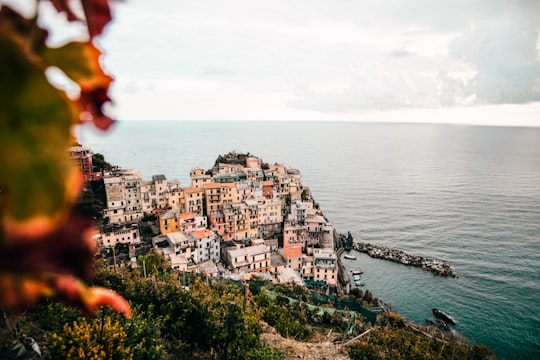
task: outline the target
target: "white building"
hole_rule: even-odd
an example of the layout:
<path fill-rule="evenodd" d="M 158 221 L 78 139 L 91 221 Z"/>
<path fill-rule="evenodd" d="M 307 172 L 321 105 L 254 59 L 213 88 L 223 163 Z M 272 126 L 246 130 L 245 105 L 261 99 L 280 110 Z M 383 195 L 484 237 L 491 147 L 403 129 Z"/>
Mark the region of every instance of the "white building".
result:
<path fill-rule="evenodd" d="M 312 204 L 311 202 L 303 201 L 294 201 L 291 205 L 290 213 L 289 215 L 289 219 L 296 221 L 296 223 L 303 225 L 308 215 L 308 210 L 312 209 Z"/>
<path fill-rule="evenodd" d="M 288 284 L 294 284 L 300 286 L 305 286 L 304 282 L 298 273 L 292 269 L 287 267 L 279 267 L 275 270 L 277 270 L 277 279 L 279 283 Z"/>
<path fill-rule="evenodd" d="M 144 213 L 152 213 L 154 210 L 167 208 L 169 205 L 169 193 L 174 190 L 178 194 L 179 184 L 176 183 L 169 184 L 165 176 L 166 175 L 153 175 L 151 181 L 143 181 L 141 184 L 141 192 L 142 206 Z M 175 200 L 179 203 L 179 198 Z M 179 205 L 174 207 L 179 207 Z"/>
<path fill-rule="evenodd" d="M 314 260 L 314 281 L 325 281 L 327 285 L 333 286 L 337 286 L 338 275 L 337 254 L 331 249 L 321 249 L 316 249 L 313 256 Z"/>
<path fill-rule="evenodd" d="M 195 263 L 199 263 L 210 260 L 215 262 L 220 260 L 220 247 L 219 240 L 213 230 L 207 229 L 203 229 L 201 230 L 197 230 L 191 233 L 189 236 L 191 240 L 195 245 L 195 249 L 193 258 Z"/>
<path fill-rule="evenodd" d="M 190 234 L 195 231 L 206 229 L 208 226 L 207 217 L 196 214 L 196 213 L 187 212 L 185 213 L 181 213 L 177 214 L 178 226 L 179 230 L 185 232 L 186 234 Z"/>
<path fill-rule="evenodd" d="M 178 232 L 171 232 L 166 234 L 167 239 L 170 249 L 171 247 L 175 255 L 180 256 L 184 256 L 187 260 L 194 259 L 195 244 L 194 239 L 190 238 L 189 236 L 182 232 L 176 231 Z"/>
<path fill-rule="evenodd" d="M 257 245 L 255 246 L 251 246 L 238 249 L 226 250 L 226 256 L 229 268 L 235 272 L 243 272 L 247 273 L 252 272 L 265 272 L 269 271 L 271 264 L 269 247 L 265 245 Z"/>
<path fill-rule="evenodd" d="M 264 197 L 257 198 L 257 205 L 258 225 L 259 235 L 264 238 L 272 238 L 276 236 L 281 232 L 283 220 L 282 214 L 281 203 L 280 199 L 268 199 Z"/>
<path fill-rule="evenodd" d="M 138 226 L 134 224 L 132 225 L 121 226 L 115 225 L 107 226 L 101 229 L 101 245 L 105 247 L 114 247 L 117 243 L 126 244 L 137 244 L 141 243 L 141 239 Z"/>
<path fill-rule="evenodd" d="M 128 170 L 119 170 L 104 178 L 105 187 L 107 202 L 107 207 L 104 211 L 104 218 L 108 218 L 110 224 L 118 224 L 139 221 L 143 216 L 141 197 L 141 177 Z"/>
<path fill-rule="evenodd" d="M 162 209 L 168 207 L 168 199 L 169 189 L 167 180 L 165 175 L 152 175 L 152 182 L 155 190 L 156 196 L 156 209 Z"/>

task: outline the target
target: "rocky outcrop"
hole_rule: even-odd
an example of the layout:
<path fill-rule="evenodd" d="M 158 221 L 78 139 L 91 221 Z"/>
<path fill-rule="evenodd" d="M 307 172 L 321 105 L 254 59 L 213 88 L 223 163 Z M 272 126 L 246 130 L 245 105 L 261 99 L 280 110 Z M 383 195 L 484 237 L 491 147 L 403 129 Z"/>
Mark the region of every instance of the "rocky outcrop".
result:
<path fill-rule="evenodd" d="M 440 260 L 428 258 L 421 256 L 408 254 L 402 251 L 381 246 L 373 245 L 369 243 L 355 243 L 353 248 L 374 258 L 378 258 L 400 263 L 406 265 L 420 267 L 424 270 L 429 271 L 435 274 L 443 276 L 451 276 L 455 277 L 454 269 L 449 265 Z"/>

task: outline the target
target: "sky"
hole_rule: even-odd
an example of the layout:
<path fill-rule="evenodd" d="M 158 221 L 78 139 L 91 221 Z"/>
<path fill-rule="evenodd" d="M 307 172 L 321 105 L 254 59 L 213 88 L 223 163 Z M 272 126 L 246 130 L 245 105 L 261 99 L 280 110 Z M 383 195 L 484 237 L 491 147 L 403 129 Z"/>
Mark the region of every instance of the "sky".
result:
<path fill-rule="evenodd" d="M 113 3 L 113 21 L 97 41 L 104 53 L 102 59 L 103 66 L 115 79 L 111 92 L 114 103 L 106 111 L 120 120 L 329 120 L 352 121 L 401 121 L 540 126 L 540 1 L 536 0 L 261 0 L 155 0 L 127 0 Z M 46 1 L 40 8 L 40 23 L 51 28 L 50 43 L 55 46 L 82 35 L 83 26 L 66 25 L 63 16 L 55 15 Z M 52 69 L 49 78 L 70 92 L 76 93 L 76 89 Z M 34 0 L 0 0 L 30 13 Z"/>

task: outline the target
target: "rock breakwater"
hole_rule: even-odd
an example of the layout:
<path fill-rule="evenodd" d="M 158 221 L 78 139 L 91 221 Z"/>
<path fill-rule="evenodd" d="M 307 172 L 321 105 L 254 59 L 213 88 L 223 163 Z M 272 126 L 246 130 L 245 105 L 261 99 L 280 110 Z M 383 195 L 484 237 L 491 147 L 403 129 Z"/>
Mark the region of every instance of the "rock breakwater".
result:
<path fill-rule="evenodd" d="M 353 244 L 353 249 L 366 254 L 374 258 L 378 258 L 400 263 L 406 265 L 421 267 L 424 271 L 429 271 L 435 274 L 443 276 L 449 276 L 456 277 L 453 267 L 440 260 L 428 258 L 421 256 L 408 254 L 400 250 L 393 249 L 382 246 L 373 245 L 369 243 L 362 243 L 358 242 Z"/>

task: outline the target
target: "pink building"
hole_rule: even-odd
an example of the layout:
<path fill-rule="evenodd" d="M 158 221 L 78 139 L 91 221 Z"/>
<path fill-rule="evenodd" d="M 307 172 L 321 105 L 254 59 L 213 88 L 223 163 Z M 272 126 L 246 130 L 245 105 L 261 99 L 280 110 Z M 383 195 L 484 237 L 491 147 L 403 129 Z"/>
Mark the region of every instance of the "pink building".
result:
<path fill-rule="evenodd" d="M 83 146 L 73 146 L 68 149 L 70 158 L 75 161 L 80 170 L 81 171 L 85 181 L 97 179 L 101 178 L 102 176 L 101 172 L 94 172 L 93 169 L 92 156 L 93 154 L 90 148 Z"/>
<path fill-rule="evenodd" d="M 288 221 L 284 226 L 283 233 L 283 248 L 292 248 L 294 247 L 301 248 L 306 246 L 308 235 L 307 227 L 298 225 L 293 222 Z"/>

